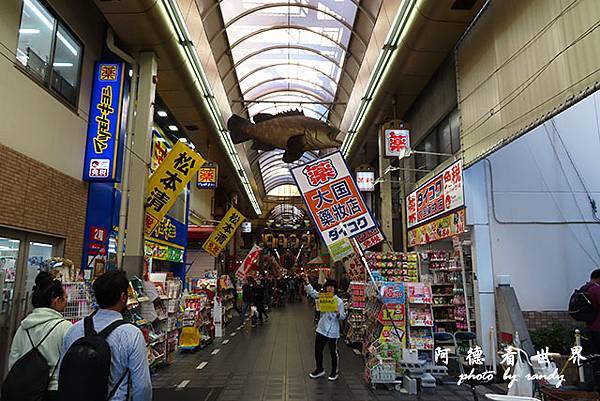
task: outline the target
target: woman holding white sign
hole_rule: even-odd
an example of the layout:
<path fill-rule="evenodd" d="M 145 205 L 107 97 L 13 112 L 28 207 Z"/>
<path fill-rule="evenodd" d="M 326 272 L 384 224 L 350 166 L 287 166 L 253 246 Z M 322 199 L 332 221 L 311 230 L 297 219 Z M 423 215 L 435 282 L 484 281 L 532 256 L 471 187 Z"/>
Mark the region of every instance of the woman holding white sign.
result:
<path fill-rule="evenodd" d="M 309 375 L 313 380 L 325 376 L 323 364 L 323 352 L 326 344 L 328 345 L 331 354 L 332 370 L 328 378 L 331 381 L 336 381 L 339 376 L 338 368 L 339 366 L 339 356 L 337 347 L 337 343 L 340 336 L 340 322 L 346 318 L 343 301 L 335 294 L 337 288 L 337 284 L 335 280 L 329 279 L 324 284 L 324 292 L 320 293 L 316 291 L 308 281 L 306 276 L 304 276 L 305 287 L 307 295 L 319 302 L 320 314 L 320 318 L 316 329 L 315 350 L 316 369 Z"/>

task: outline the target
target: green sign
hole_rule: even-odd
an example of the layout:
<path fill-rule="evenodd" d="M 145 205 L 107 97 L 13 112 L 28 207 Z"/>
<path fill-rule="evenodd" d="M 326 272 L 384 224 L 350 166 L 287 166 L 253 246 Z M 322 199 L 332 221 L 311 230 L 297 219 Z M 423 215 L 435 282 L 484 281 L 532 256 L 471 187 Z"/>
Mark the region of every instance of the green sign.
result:
<path fill-rule="evenodd" d="M 333 261 L 339 261 L 354 254 L 354 250 L 352 245 L 350 241 L 347 237 L 343 237 L 338 240 L 328 245 L 328 249 L 330 254 Z"/>

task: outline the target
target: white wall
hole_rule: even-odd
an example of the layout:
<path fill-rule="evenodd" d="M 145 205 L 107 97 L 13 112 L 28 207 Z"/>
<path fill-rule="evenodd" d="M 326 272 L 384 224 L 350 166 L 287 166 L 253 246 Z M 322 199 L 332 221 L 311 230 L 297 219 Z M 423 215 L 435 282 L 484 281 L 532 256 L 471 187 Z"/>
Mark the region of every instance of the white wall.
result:
<path fill-rule="evenodd" d="M 83 61 L 81 76 L 81 87 L 78 106 L 74 109 L 69 108 L 15 66 L 15 59 L 22 0 L 1 0 L 0 5 L 0 83 L 0 109 L 2 113 L 2 124 L 0 124 L 0 143 L 77 179 L 81 179 L 87 126 L 94 61 L 99 59 L 104 37 L 104 21 L 91 2 L 84 2 L 64 0 L 50 0 L 50 5 L 60 16 L 84 44 Z"/>
<path fill-rule="evenodd" d="M 511 275 L 522 310 L 566 310 L 569 297 L 573 289 L 583 284 L 593 269 L 600 266 L 600 224 L 595 221 L 586 193 L 565 151 L 566 147 L 592 198 L 600 204 L 600 119 L 600 94 L 596 93 L 553 118 L 560 136 L 556 134 L 550 121 L 490 155 L 487 159 L 479 162 L 465 171 L 467 213 L 468 223 L 488 223 L 491 245 L 491 259 L 486 262 L 478 259 L 477 269 L 487 273 Z M 591 224 L 566 224 L 588 222 Z M 564 141 L 565 147 L 561 144 L 560 138 Z"/>

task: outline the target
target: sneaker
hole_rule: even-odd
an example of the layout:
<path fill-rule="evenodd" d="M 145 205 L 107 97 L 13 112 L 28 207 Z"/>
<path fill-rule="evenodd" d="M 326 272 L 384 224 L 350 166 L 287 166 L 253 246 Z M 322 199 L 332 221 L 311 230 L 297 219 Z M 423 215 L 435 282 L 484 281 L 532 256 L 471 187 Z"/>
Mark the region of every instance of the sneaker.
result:
<path fill-rule="evenodd" d="M 333 373 L 329 375 L 328 380 L 331 381 L 337 381 L 339 377 L 339 375 L 337 373 L 333 374 Z"/>
<path fill-rule="evenodd" d="M 324 376 L 325 375 L 325 371 L 324 370 L 318 371 L 320 370 L 316 370 L 309 374 L 309 377 L 312 379 L 316 379 Z"/>

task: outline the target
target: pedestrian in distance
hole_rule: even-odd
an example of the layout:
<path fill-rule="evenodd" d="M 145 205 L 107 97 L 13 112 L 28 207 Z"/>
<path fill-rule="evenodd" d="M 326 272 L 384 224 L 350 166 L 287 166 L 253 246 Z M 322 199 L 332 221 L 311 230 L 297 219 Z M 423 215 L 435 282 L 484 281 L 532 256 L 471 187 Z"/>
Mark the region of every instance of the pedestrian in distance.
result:
<path fill-rule="evenodd" d="M 68 332 L 65 338 L 59 376 L 59 401 L 73 401 L 77 400 L 96 401 L 150 401 L 152 397 L 152 388 L 147 353 L 146 342 L 140 329 L 133 325 L 124 321 L 122 313 L 127 307 L 129 282 L 125 272 L 115 269 L 100 276 L 93 282 L 93 290 L 99 309 L 84 319 L 76 323 Z"/>
<path fill-rule="evenodd" d="M 340 322 L 346 318 L 343 301 L 335 294 L 337 288 L 337 284 L 335 280 L 329 279 L 324 283 L 324 290 L 329 293 L 332 294 L 338 308 L 336 312 L 321 312 L 316 330 L 315 345 L 315 353 L 316 369 L 309 375 L 311 379 L 316 379 L 324 376 L 325 372 L 323 364 L 323 352 L 326 345 L 329 347 L 331 358 L 331 372 L 328 378 L 331 382 L 339 379 L 339 363 L 338 342 L 340 335 Z M 308 296 L 318 301 L 319 294 L 304 276 L 305 288 Z"/>
<path fill-rule="evenodd" d="M 249 311 L 254 299 L 253 291 L 252 287 L 250 283 L 250 278 L 246 279 L 244 284 L 242 288 L 242 301 L 243 301 L 241 317 L 243 322 L 245 322 L 248 315 L 248 311 Z"/>
<path fill-rule="evenodd" d="M 65 336 L 72 325 L 69 321 L 65 320 L 62 314 L 67 304 L 67 295 L 60 281 L 54 279 L 48 272 L 40 272 L 36 278 L 32 293 L 32 304 L 34 309 L 21 323 L 13 339 L 9 356 L 9 373 L 2 387 L 0 399 L 8 401 L 21 401 L 36 400 L 53 401 L 57 399 L 58 381 L 58 366 Z"/>
<path fill-rule="evenodd" d="M 259 283 L 251 276 L 249 280 L 252 289 L 253 297 L 253 303 L 256 307 L 259 315 L 259 321 L 261 326 L 264 321 L 268 321 L 269 317 L 266 311 L 265 306 L 265 299 L 264 290 L 263 286 Z M 252 325 L 255 326 L 255 324 Z"/>

